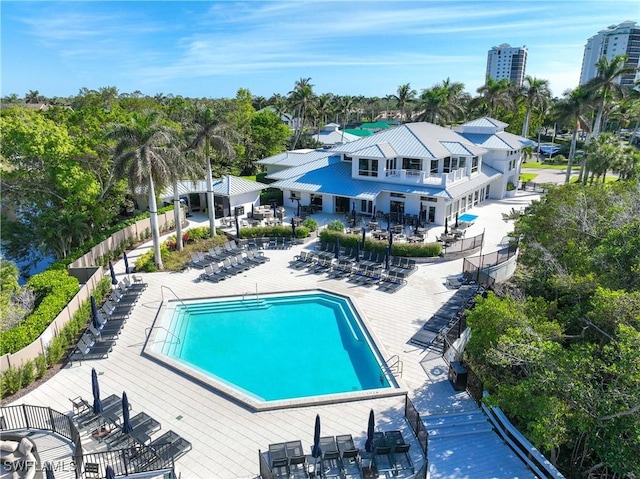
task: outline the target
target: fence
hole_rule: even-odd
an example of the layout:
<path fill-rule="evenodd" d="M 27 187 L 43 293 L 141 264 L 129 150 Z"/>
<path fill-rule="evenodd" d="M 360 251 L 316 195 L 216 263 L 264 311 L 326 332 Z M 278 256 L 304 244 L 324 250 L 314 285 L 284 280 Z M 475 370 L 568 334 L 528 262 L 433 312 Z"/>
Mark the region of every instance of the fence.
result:
<path fill-rule="evenodd" d="M 414 477 L 417 479 L 425 479 L 428 463 L 428 432 L 417 410 L 407 395 L 405 398 L 405 408 L 404 415 L 415 434 L 417 438 L 424 455 L 425 460 L 422 468 L 418 471 Z"/>
<path fill-rule="evenodd" d="M 518 248 L 518 244 L 513 244 L 498 251 L 475 257 L 469 257 L 464 259 L 463 264 L 463 274 L 466 278 L 475 282 L 487 288 L 493 285 L 496 281 L 487 270 L 497 265 L 505 263 L 512 258 L 517 255 Z"/>
<path fill-rule="evenodd" d="M 469 238 L 464 238 L 455 242 L 448 246 L 444 247 L 444 256 L 446 260 L 452 260 L 470 254 L 475 250 L 479 250 L 482 246 L 484 238 L 484 231 L 482 234 Z"/>
<path fill-rule="evenodd" d="M 274 479 L 274 475 L 271 470 L 267 462 L 263 453 L 259 449 L 259 465 L 260 477 L 263 479 Z"/>
<path fill-rule="evenodd" d="M 519 190 L 536 192 L 545 194 L 548 192 L 549 184 L 547 183 L 524 182 L 523 182 L 520 182 Z"/>
<path fill-rule="evenodd" d="M 54 320 L 36 340 L 19 351 L 0 356 L 0 372 L 4 372 L 10 367 L 19 367 L 26 361 L 44 354 L 50 342 L 59 332 L 89 298 L 92 293 L 96 288 L 105 273 L 104 269 L 97 266 L 98 260 L 103 257 L 109 252 L 120 249 L 123 244 L 128 244 L 144 237 L 144 231 L 150 228 L 150 218 L 145 218 L 115 233 L 96 246 L 69 266 L 69 272 L 82 283 L 81 288 Z M 173 210 L 158 215 L 158 221 L 161 230 L 175 226 Z M 184 209 L 181 209 L 182 218 L 184 222 Z"/>
<path fill-rule="evenodd" d="M 139 444 L 133 447 L 93 453 L 78 454 L 75 459 L 84 461 L 84 468 L 79 478 L 92 477 L 105 477 L 107 464 L 112 467 L 116 476 L 126 476 L 135 475 L 139 477 L 147 475 L 152 472 L 156 474 L 165 473 L 172 475 L 174 466 L 173 457 L 168 453 L 170 444 L 159 444 L 152 448 Z"/>
<path fill-rule="evenodd" d="M 70 440 L 74 445 L 74 465 L 76 478 L 80 477 L 83 464 L 82 446 L 79 432 L 69 417 L 48 407 L 24 405 L 0 407 L 0 430 L 4 431 L 15 430 L 34 429 L 50 431 L 63 437 Z"/>

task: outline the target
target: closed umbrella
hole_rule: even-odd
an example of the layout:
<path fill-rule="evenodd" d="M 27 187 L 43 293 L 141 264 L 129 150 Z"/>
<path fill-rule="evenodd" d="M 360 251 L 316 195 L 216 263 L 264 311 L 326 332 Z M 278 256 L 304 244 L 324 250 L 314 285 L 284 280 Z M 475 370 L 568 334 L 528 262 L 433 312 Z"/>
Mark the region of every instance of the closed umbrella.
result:
<path fill-rule="evenodd" d="M 340 247 L 340 241 L 338 236 L 336 236 L 335 239 L 334 253 L 336 259 L 339 259 Z"/>
<path fill-rule="evenodd" d="M 123 253 L 123 257 L 125 268 L 125 272 L 128 276 L 130 273 L 130 271 L 128 259 L 126 252 Z"/>
<path fill-rule="evenodd" d="M 420 210 L 419 219 L 418 223 L 419 227 L 422 227 L 422 223 L 424 211 L 423 208 L 423 204 L 421 201 L 420 206 Z"/>
<path fill-rule="evenodd" d="M 356 219 L 356 211 L 355 202 L 353 202 L 352 205 L 352 220 L 355 227 Z"/>
<path fill-rule="evenodd" d="M 115 479 L 116 477 L 115 473 L 113 469 L 110 465 L 107 465 L 106 468 L 105 474 L 105 479 Z"/>
<path fill-rule="evenodd" d="M 314 441 L 312 451 L 312 457 L 316 458 L 320 457 L 322 453 L 320 446 L 321 424 L 319 415 L 316 415 L 315 423 L 314 436 Z"/>
<path fill-rule="evenodd" d="M 362 245 L 363 249 L 365 247 L 366 237 L 366 230 L 363 225 L 362 232 Z"/>
<path fill-rule="evenodd" d="M 94 414 L 99 414 L 103 412 L 103 406 L 100 397 L 100 393 L 98 380 L 97 375 L 95 368 L 92 368 L 91 376 L 92 382 L 92 391 L 94 400 L 93 405 L 93 410 Z"/>
<path fill-rule="evenodd" d="M 123 420 L 122 425 L 122 429 L 123 433 L 128 434 L 132 433 L 133 430 L 130 421 L 129 405 L 127 396 L 125 391 L 124 393 L 123 391 L 122 400 Z"/>
<path fill-rule="evenodd" d="M 109 267 L 111 278 L 111 284 L 113 285 L 117 285 L 118 283 L 114 269 L 112 264 L 110 260 L 109 262 Z"/>
<path fill-rule="evenodd" d="M 372 213 L 372 218 L 375 218 L 376 214 L 376 208 L 377 207 L 373 206 Z"/>
<path fill-rule="evenodd" d="M 300 211 L 301 207 L 300 202 L 298 199 L 297 208 L 297 212 L 296 216 L 299 217 L 300 217 Z"/>
<path fill-rule="evenodd" d="M 460 213 L 456 212 L 455 219 L 455 229 L 458 229 L 459 227 L 459 214 Z"/>
<path fill-rule="evenodd" d="M 45 478 L 48 479 L 55 479 L 54 470 L 53 472 L 53 467 L 52 463 L 48 462 L 45 465 Z"/>
<path fill-rule="evenodd" d="M 251 218 L 254 218 L 254 203 L 252 203 L 251 206 Z"/>
<path fill-rule="evenodd" d="M 239 220 L 238 216 L 236 214 L 235 218 L 236 236 L 239 240 L 240 239 L 242 238 L 240 229 Z"/>
<path fill-rule="evenodd" d="M 389 270 L 390 262 L 390 247 L 388 247 L 386 252 L 385 255 L 384 261 L 385 263 L 385 269 Z"/>
<path fill-rule="evenodd" d="M 291 225 L 292 233 L 292 237 L 295 238 L 296 238 L 296 228 L 295 221 L 292 221 Z"/>
<path fill-rule="evenodd" d="M 448 218 L 445 217 L 444 234 L 447 235 L 448 233 Z"/>
<path fill-rule="evenodd" d="M 359 263 L 360 261 L 360 244 L 358 241 L 356 244 L 355 261 L 355 262 Z"/>
<path fill-rule="evenodd" d="M 95 299 L 93 295 L 92 294 L 90 298 L 91 304 L 92 324 L 96 329 L 100 329 L 101 325 L 100 321 L 99 320 L 99 315 Z"/>
<path fill-rule="evenodd" d="M 372 453 L 374 448 L 373 439 L 375 424 L 374 412 L 371 409 L 369 416 L 367 432 L 367 439 L 365 445 L 365 452 Z"/>

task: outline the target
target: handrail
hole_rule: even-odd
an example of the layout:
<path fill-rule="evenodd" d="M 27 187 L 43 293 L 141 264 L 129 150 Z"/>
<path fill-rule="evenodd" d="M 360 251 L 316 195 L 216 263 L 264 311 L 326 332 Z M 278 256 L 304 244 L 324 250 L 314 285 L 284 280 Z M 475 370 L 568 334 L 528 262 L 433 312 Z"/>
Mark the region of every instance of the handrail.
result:
<path fill-rule="evenodd" d="M 163 291 L 164 289 L 168 289 L 183 306 L 187 307 L 187 306 L 181 298 L 169 287 L 165 285 L 161 285 L 161 297 L 163 302 L 164 300 L 164 295 Z"/>
<path fill-rule="evenodd" d="M 402 378 L 403 368 L 403 362 L 400 358 L 399 355 L 396 354 L 387 359 L 384 364 L 389 370 L 393 372 L 395 370 Z M 395 359 L 395 361 L 391 361 Z"/>
<path fill-rule="evenodd" d="M 155 327 L 152 326 L 150 327 L 145 328 L 145 335 L 148 339 L 148 330 L 149 332 L 155 329 L 161 329 L 165 331 L 177 339 L 178 345 L 181 342 L 179 337 L 175 334 L 163 326 L 159 326 Z"/>

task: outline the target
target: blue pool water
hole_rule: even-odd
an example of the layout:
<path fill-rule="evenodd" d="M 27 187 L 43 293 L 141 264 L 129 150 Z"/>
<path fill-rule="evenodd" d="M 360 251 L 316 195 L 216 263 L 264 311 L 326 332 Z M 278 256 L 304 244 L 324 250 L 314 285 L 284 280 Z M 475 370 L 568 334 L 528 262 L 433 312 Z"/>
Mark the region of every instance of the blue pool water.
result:
<path fill-rule="evenodd" d="M 272 401 L 391 387 L 381 368 L 378 358 L 372 349 L 372 344 L 348 299 L 321 292 L 228 300 L 201 300 L 173 303 L 166 311 L 162 324 L 169 332 L 161 342 L 156 338 L 154 349 L 171 358 L 187 364 L 262 401 Z M 178 343 L 173 335 L 181 338 Z"/>
<path fill-rule="evenodd" d="M 478 218 L 478 216 L 472 214 L 466 213 L 458 217 L 459 221 L 468 222 L 474 221 L 474 220 Z"/>

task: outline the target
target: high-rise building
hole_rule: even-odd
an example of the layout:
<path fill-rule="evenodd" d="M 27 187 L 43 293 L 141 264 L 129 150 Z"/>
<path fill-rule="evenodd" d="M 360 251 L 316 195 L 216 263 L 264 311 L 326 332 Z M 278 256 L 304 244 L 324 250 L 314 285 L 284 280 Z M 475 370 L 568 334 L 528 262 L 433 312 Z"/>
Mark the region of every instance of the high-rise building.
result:
<path fill-rule="evenodd" d="M 495 80 L 506 79 L 521 87 L 525 77 L 527 54 L 527 50 L 526 46 L 520 47 L 512 47 L 508 44 L 502 44 L 491 48 L 488 52 L 486 74 L 486 76 Z"/>
<path fill-rule="evenodd" d="M 610 60 L 616 56 L 624 54 L 628 57 L 627 65 L 637 68 L 640 66 L 639 62 L 640 56 L 640 27 L 636 25 L 636 22 L 626 21 L 618 25 L 612 25 L 600 31 L 595 35 L 588 39 L 585 46 L 580 79 L 580 85 L 586 84 L 588 81 L 597 76 L 598 72 L 596 66 L 597 61 L 603 56 Z M 640 78 L 640 75 L 637 73 L 624 75 L 617 79 L 618 84 L 628 86 L 633 86 L 635 80 Z"/>

